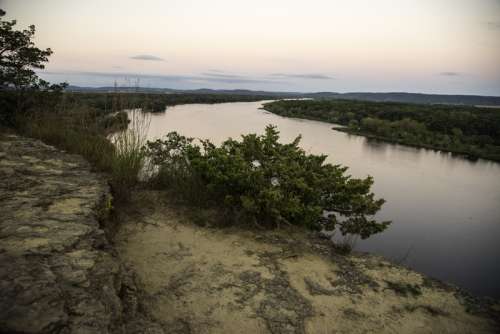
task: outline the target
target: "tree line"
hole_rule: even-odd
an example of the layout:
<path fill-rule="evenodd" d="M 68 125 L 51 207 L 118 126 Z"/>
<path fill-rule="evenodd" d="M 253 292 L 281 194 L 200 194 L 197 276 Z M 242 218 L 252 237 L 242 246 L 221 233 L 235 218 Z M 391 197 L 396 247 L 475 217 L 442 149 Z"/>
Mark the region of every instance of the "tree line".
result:
<path fill-rule="evenodd" d="M 472 158 L 482 158 L 500 161 L 500 110 L 492 108 L 482 108 L 469 106 L 416 104 L 406 103 L 358 101 L 355 100 L 282 100 L 264 104 L 264 109 L 282 116 L 318 120 L 337 124 L 345 126 L 336 128 L 342 131 L 406 145 L 430 148 L 462 154 Z"/>

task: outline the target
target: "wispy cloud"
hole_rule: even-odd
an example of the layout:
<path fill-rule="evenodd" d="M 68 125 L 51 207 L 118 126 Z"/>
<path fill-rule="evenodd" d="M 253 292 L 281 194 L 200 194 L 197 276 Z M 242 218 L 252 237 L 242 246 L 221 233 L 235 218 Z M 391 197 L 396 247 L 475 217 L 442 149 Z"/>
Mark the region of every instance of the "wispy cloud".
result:
<path fill-rule="evenodd" d="M 440 72 L 439 75 L 444 76 L 459 76 L 463 74 L 459 72 L 448 71 L 444 71 L 446 72 Z"/>
<path fill-rule="evenodd" d="M 249 77 L 240 75 L 230 74 L 226 74 L 222 72 L 215 72 L 211 71 L 213 72 L 207 72 L 201 73 L 201 75 L 210 77 L 221 78 L 228 78 L 237 79 L 235 78 L 242 79 L 247 79 L 251 77 Z"/>
<path fill-rule="evenodd" d="M 265 78 L 258 78 L 251 76 L 236 74 L 227 73 L 223 71 L 219 70 L 209 70 L 206 72 L 201 73 L 201 77 L 197 79 L 204 81 L 230 83 L 266 83 L 271 81 Z"/>
<path fill-rule="evenodd" d="M 269 75 L 274 77 L 289 78 L 309 79 L 322 80 L 330 80 L 335 79 L 332 77 L 327 75 L 312 73 L 295 74 L 291 73 L 273 73 Z"/>
<path fill-rule="evenodd" d="M 143 79 L 150 79 L 173 83 L 188 82 L 194 82 L 198 83 L 203 82 L 211 83 L 209 82 L 218 83 L 236 84 L 259 83 L 264 84 L 271 83 L 275 83 L 278 81 L 264 80 L 237 76 L 233 77 L 229 75 L 220 77 L 220 76 L 187 75 L 155 75 L 149 74 L 127 73 L 123 72 L 119 73 L 107 72 L 97 72 L 75 71 L 67 71 L 69 72 L 60 71 L 56 72 L 52 71 L 41 71 L 40 73 L 51 75 L 79 75 L 95 77 L 119 79 L 120 78 L 134 79 L 138 78 Z"/>
<path fill-rule="evenodd" d="M 267 80 L 258 79 L 247 77 L 231 75 L 221 75 L 219 76 L 215 75 L 211 75 L 213 76 L 196 77 L 197 80 L 205 81 L 210 82 L 231 83 L 237 84 L 244 83 L 271 83 L 271 81 Z"/>
<path fill-rule="evenodd" d="M 164 61 L 164 59 L 153 55 L 142 54 L 144 55 L 141 55 L 131 56 L 130 59 L 138 60 L 155 61 Z"/>

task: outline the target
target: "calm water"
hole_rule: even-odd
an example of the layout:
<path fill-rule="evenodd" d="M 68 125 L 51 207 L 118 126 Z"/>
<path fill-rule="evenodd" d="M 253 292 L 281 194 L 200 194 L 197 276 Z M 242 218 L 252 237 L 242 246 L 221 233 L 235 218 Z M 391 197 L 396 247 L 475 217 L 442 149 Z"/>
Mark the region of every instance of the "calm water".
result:
<path fill-rule="evenodd" d="M 246 102 L 208 105 L 198 104 L 184 105 L 168 108 L 164 114 L 153 114 L 148 136 L 153 140 L 171 131 L 198 138 L 208 138 L 217 144 L 228 137 L 238 138 L 241 134 L 262 133 L 267 124 L 277 125 L 283 141 L 289 141 L 302 134 L 301 146 L 308 152 L 327 154 L 329 162 L 342 164 L 350 167 L 349 172 L 356 177 L 374 176 L 374 193 L 387 201 L 377 218 L 394 221 L 388 230 L 367 240 L 357 242 L 356 249 L 379 254 L 396 261 L 404 260 L 404 264 L 439 279 L 454 283 L 475 294 L 500 298 L 500 266 L 497 258 L 500 248 L 500 164 L 481 160 L 473 162 L 445 153 L 378 142 L 332 130 L 332 125 L 321 122 L 284 118 L 259 109 L 261 102 Z"/>

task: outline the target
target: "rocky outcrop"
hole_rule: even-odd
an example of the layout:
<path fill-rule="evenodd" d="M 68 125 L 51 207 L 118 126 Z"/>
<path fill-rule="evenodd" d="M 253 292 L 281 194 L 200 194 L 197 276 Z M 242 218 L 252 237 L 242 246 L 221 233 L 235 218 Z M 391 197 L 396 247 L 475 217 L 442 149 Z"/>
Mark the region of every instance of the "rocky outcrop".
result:
<path fill-rule="evenodd" d="M 105 217 L 111 204 L 108 186 L 104 179 L 90 171 L 90 165 L 80 157 L 62 152 L 35 140 L 12 135 L 5 135 L 0 138 L 0 322 L 0 333 L 112 333 L 124 331 L 124 312 L 130 306 L 123 304 L 122 299 L 131 300 L 130 296 L 124 296 L 132 290 L 129 278 L 124 275 L 124 271 L 99 224 L 100 219 Z"/>

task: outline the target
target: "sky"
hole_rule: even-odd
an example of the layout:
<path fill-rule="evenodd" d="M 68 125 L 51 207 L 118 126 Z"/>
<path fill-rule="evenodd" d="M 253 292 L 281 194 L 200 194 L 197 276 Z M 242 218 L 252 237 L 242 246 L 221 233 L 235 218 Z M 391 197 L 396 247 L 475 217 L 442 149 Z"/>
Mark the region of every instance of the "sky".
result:
<path fill-rule="evenodd" d="M 54 52 L 41 77 L 53 82 L 65 81 L 78 86 L 112 86 L 115 81 L 122 86 L 160 87 L 184 89 L 208 88 L 223 89 L 248 89 L 274 91 L 333 91 L 337 92 L 362 91 L 380 92 L 397 91 L 452 94 L 472 94 L 500 96 L 500 0 L 251 0 L 115 0 L 0 0 L 0 7 L 7 12 L 6 19 L 17 19 L 19 29 L 34 23 L 37 29 L 35 41 L 39 47 L 50 47 Z"/>

